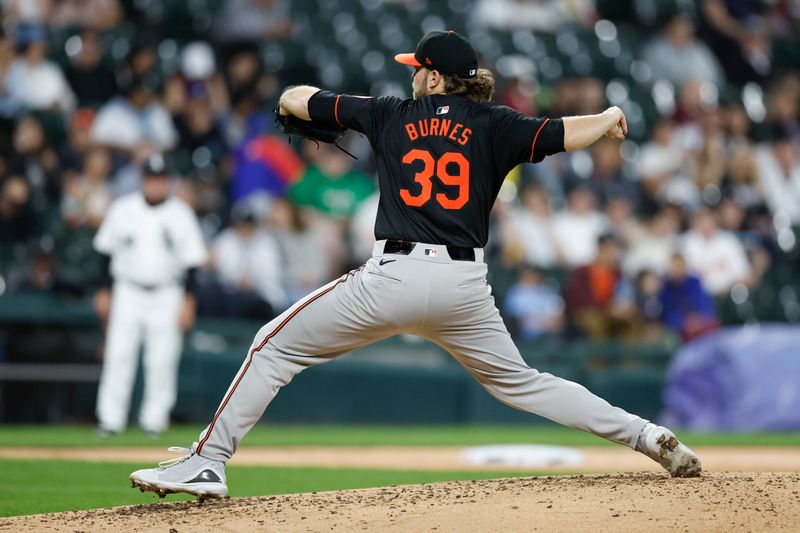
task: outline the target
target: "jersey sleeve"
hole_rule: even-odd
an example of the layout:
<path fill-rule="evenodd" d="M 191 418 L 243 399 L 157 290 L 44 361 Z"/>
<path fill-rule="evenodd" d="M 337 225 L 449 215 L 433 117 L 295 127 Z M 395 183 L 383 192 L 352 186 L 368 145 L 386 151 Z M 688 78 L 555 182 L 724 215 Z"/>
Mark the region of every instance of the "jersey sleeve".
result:
<path fill-rule="evenodd" d="M 199 223 L 193 210 L 187 205 L 181 205 L 181 212 L 183 221 L 182 228 L 180 255 L 183 266 L 188 269 L 201 266 L 206 262 L 208 254 Z"/>
<path fill-rule="evenodd" d="M 494 153 L 503 168 L 509 171 L 518 164 L 527 162 L 532 163 L 537 163 L 543 160 L 545 156 L 564 151 L 564 131 L 562 119 L 528 117 L 508 107 L 500 106 L 494 109 L 491 122 L 492 136 L 494 140 Z"/>
<path fill-rule="evenodd" d="M 102 222 L 100 227 L 93 240 L 93 246 L 96 251 L 105 255 L 112 255 L 117 245 L 119 229 L 120 205 L 117 203 L 111 205 L 107 213 Z"/>
<path fill-rule="evenodd" d="M 371 140 L 380 129 L 388 115 L 397 108 L 401 100 L 395 97 L 366 97 L 338 94 L 324 90 L 320 90 L 309 99 L 308 108 L 311 119 L 322 124 L 333 127 L 342 127 L 355 130 L 366 135 Z"/>

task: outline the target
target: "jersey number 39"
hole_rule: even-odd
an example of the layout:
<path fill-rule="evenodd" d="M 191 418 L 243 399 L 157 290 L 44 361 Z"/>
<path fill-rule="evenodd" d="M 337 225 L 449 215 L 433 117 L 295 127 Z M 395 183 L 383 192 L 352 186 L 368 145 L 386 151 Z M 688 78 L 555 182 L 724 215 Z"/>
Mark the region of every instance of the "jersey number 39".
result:
<path fill-rule="evenodd" d="M 414 207 L 420 207 L 430 200 L 432 193 L 432 185 L 431 178 L 435 175 L 446 186 L 458 187 L 458 194 L 454 199 L 443 193 L 436 193 L 436 200 L 443 208 L 453 210 L 461 209 L 469 200 L 469 161 L 460 152 L 446 152 L 436 162 L 429 151 L 418 149 L 412 149 L 402 159 L 403 164 L 411 164 L 416 161 L 422 161 L 423 167 L 414 177 L 416 183 L 420 184 L 421 190 L 419 194 L 413 195 L 407 188 L 400 189 L 400 195 L 405 204 Z M 457 167 L 457 173 L 451 173 L 448 168 Z"/>

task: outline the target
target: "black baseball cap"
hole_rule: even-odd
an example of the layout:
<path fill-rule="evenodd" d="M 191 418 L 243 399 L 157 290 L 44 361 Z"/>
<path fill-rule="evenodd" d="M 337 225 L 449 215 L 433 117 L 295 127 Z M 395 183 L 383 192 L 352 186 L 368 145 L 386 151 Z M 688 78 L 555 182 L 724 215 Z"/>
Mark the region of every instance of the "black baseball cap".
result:
<path fill-rule="evenodd" d="M 462 78 L 475 78 L 477 74 L 477 54 L 469 42 L 463 37 L 453 31 L 430 31 L 419 42 L 414 53 L 404 53 L 395 55 L 395 60 L 399 63 L 418 68 L 422 67 L 438 71 L 443 74 L 453 75 Z"/>
<path fill-rule="evenodd" d="M 161 154 L 156 153 L 147 158 L 143 166 L 143 175 L 147 177 L 167 177 L 169 172 L 166 162 Z"/>

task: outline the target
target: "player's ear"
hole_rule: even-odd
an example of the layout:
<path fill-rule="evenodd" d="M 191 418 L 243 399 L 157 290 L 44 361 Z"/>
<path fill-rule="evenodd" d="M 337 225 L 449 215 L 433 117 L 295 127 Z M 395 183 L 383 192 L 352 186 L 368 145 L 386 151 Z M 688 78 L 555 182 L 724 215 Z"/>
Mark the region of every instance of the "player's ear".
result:
<path fill-rule="evenodd" d="M 440 73 L 436 70 L 430 70 L 427 79 L 428 89 L 435 89 L 442 81 L 442 77 Z"/>

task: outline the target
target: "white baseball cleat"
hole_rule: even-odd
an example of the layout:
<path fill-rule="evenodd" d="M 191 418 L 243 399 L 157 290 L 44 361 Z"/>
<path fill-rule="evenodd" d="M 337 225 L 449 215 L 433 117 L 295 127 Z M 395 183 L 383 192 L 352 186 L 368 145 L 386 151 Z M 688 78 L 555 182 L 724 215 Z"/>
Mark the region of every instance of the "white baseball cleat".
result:
<path fill-rule="evenodd" d="M 130 474 L 131 486 L 139 488 L 142 492 L 147 491 L 156 492 L 162 499 L 166 494 L 175 493 L 186 493 L 196 496 L 201 500 L 212 498 L 223 498 L 227 496 L 228 490 L 226 483 L 225 466 L 224 462 L 208 459 L 198 455 L 194 452 L 197 442 L 190 449 L 179 447 L 169 447 L 169 452 L 183 452 L 188 454 L 180 458 L 161 462 L 158 468 L 138 470 Z"/>
<path fill-rule="evenodd" d="M 636 449 L 662 465 L 674 477 L 695 477 L 700 475 L 702 470 L 701 462 L 696 453 L 679 441 L 672 431 L 667 428 L 653 424 L 648 422 L 643 429 L 639 438 Z"/>

